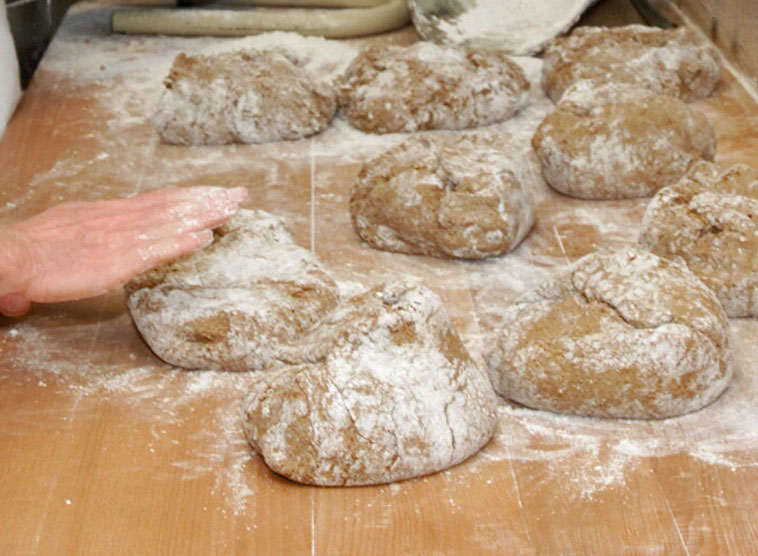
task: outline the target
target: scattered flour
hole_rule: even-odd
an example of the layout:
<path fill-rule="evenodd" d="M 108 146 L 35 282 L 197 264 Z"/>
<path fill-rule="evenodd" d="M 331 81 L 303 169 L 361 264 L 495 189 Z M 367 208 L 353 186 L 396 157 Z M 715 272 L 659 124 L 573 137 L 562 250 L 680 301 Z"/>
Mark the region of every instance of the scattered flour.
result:
<path fill-rule="evenodd" d="M 184 444 L 183 456 L 170 464 L 180 472 L 181 480 L 211 478 L 212 492 L 228 501 L 228 508 L 222 508 L 223 513 L 254 512 L 254 506 L 247 507 L 255 493 L 255 482 L 250 480 L 250 462 L 255 458 L 244 437 L 240 422 L 242 397 L 248 392 L 253 378 L 251 374 L 210 371 L 184 371 L 153 363 L 148 365 L 96 364 L 87 361 L 67 362 L 60 354 L 65 349 L 65 340 L 34 324 L 24 322 L 0 331 L 0 347 L 8 366 L 0 370 L 0 388 L 8 384 L 36 384 L 40 388 L 52 389 L 59 396 L 69 402 L 71 413 L 63 420 L 72 421 L 91 412 L 93 407 L 105 404 L 129 410 L 134 419 L 136 432 L 148 428 L 150 437 L 146 447 L 152 454 L 170 444 Z M 192 419 L 194 432 L 186 434 L 186 422 Z M 92 352 L 82 357 L 94 357 Z"/>
<path fill-rule="evenodd" d="M 73 415 L 90 411 L 94 404 L 109 404 L 131 409 L 133 418 L 152 430 L 151 449 L 159 449 L 162 444 L 183 442 L 183 456 L 172 463 L 184 480 L 211 479 L 213 494 L 222 496 L 229 504 L 223 511 L 234 514 L 255 512 L 256 465 L 262 466 L 247 444 L 240 425 L 242 399 L 249 389 L 251 374 L 208 371 L 187 372 L 153 364 L 133 367 L 66 363 L 60 359 L 63 342 L 32 323 L 22 323 L 0 330 L 0 342 L 11 366 L 0 370 L 0 387 L 24 382 L 58 390 L 60 395 L 70 399 Z M 679 418 L 657 421 L 606 420 L 558 415 L 502 403 L 498 410 L 498 427 L 493 441 L 468 463 L 446 472 L 446 480 L 461 484 L 492 472 L 492 466 L 507 462 L 542 462 L 567 498 L 589 498 L 601 491 L 623 485 L 626 477 L 648 458 L 685 454 L 705 463 L 733 469 L 756 465 L 752 455 L 758 448 L 758 379 L 753 366 L 758 357 L 758 348 L 752 340 L 758 333 L 758 321 L 745 319 L 731 321 L 737 356 L 735 380 L 716 402 L 702 410 Z M 391 495 L 406 493 L 414 482 L 390 485 Z M 192 418 L 194 433 L 184 433 L 183 422 Z M 195 414 L 195 408 L 202 408 L 203 414 Z M 469 347 L 477 343 L 472 337 Z"/>
<path fill-rule="evenodd" d="M 349 224 L 346 202 L 340 217 L 320 213 L 332 195 L 344 199 L 349 183 L 337 183 L 337 167 L 355 165 L 408 137 L 399 133 L 383 136 L 362 134 L 338 117 L 326 131 L 310 140 L 257 146 L 237 145 L 213 148 L 176 148 L 159 145 L 147 119 L 160 93 L 160 84 L 176 53 L 281 43 L 300 51 L 326 76 L 336 75 L 357 52 L 354 44 L 277 33 L 242 39 L 141 38 L 109 35 L 109 10 L 80 3 L 74 6 L 42 63 L 39 76 L 62 100 L 85 88 L 93 101 L 84 146 L 70 147 L 52 166 L 41 169 L 22 197 L 0 193 L 0 215 L 17 215 L 45 200 L 104 197 L 174 184 L 213 183 L 228 185 L 242 171 L 253 177 L 248 185 L 257 202 L 284 205 L 282 187 L 304 158 L 330 179 L 327 190 L 313 186 L 325 178 L 311 174 L 311 199 L 321 196 L 307 222 L 322 226 L 318 236 L 325 246 Z M 173 466 L 188 480 L 211 479 L 214 491 L 228 501 L 228 513 L 251 512 L 263 463 L 250 452 L 239 425 L 242 398 L 248 390 L 249 375 L 208 371 L 192 372 L 173 370 L 141 350 L 128 353 L 128 364 L 108 363 L 108 345 L 98 341 L 100 331 L 136 335 L 122 310 L 117 320 L 66 328 L 66 333 L 92 337 L 92 349 L 73 354 L 55 319 L 44 315 L 0 327 L 0 389 L 13 384 L 40 388 L 70 400 L 71 418 L 103 403 L 131 409 L 130 417 L 154 429 L 151 448 L 187 440 L 183 425 L 200 406 L 210 408 L 199 419 L 196 431 Z M 684 454 L 707 463 L 734 469 L 755 465 L 751 456 L 758 448 L 758 371 L 757 320 L 732 320 L 731 324 L 736 357 L 736 379 L 712 406 L 680 418 L 657 422 L 603 420 L 560 416 L 501 403 L 496 438 L 469 462 L 443 476 L 452 481 L 485 480 L 492 466 L 536 462 L 546 465 L 566 498 L 588 497 L 623 484 L 626 476 L 647 458 Z M 531 104 L 505 123 L 488 127 L 510 138 L 504 147 L 522 154 L 521 170 L 532 182 L 539 205 L 537 226 L 517 250 L 505 257 L 476 263 L 374 254 L 373 265 L 350 261 L 335 264 L 336 275 L 353 277 L 339 288 L 347 294 L 360 291 L 362 278 L 406 274 L 411 281 L 467 289 L 475 314 L 472 324 L 469 304 L 447 305 L 471 352 L 479 358 L 488 337 L 482 332 L 496 325 L 505 307 L 523 292 L 560 270 L 565 264 L 599 245 L 635 243 L 644 206 L 638 201 L 583 203 L 555 196 L 543 181 L 529 143 L 532 133 L 552 105 L 539 88 L 540 60 L 519 59 L 533 85 Z M 296 208 L 282 208 L 286 222 L 302 225 L 304 216 Z M 404 495 L 414 482 L 388 486 L 389 494 Z"/>
<path fill-rule="evenodd" d="M 733 382 L 716 402 L 697 412 L 680 417 L 661 421 L 628 421 L 570 417 L 504 404 L 500 406 L 499 430 L 495 440 L 482 454 L 482 460 L 548 461 L 552 472 L 564 477 L 568 495 L 590 497 L 595 493 L 624 482 L 625 477 L 648 458 L 685 454 L 703 462 L 732 469 L 756 465 L 752 455 L 758 447 L 758 412 L 754 400 L 758 394 L 758 383 L 754 363 L 758 358 L 758 351 L 751 340 L 758 331 L 758 323 L 753 320 L 732 320 L 732 330 L 737 356 L 737 370 Z M 547 445 L 551 450 L 542 449 Z"/>

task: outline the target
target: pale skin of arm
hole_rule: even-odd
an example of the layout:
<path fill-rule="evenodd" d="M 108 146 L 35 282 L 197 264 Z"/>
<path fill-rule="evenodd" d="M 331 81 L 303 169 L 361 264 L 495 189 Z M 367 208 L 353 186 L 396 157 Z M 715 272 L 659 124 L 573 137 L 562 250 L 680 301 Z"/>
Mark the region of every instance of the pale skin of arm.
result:
<path fill-rule="evenodd" d="M 247 196 L 245 188 L 192 187 L 162 189 L 124 199 L 90 202 L 63 203 L 23 221 L 0 226 L 0 314 L 15 317 L 22 316 L 28 312 L 32 303 L 69 301 L 102 295 L 119 287 L 138 274 L 156 266 L 208 245 L 213 239 L 212 230 L 233 215 Z"/>

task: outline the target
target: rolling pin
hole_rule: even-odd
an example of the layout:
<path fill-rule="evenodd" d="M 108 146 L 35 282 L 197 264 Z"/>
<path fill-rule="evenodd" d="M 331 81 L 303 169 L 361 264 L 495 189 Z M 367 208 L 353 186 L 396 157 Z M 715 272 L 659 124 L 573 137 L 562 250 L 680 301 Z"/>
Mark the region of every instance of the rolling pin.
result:
<path fill-rule="evenodd" d="M 154 9 L 148 8 L 116 10 L 112 17 L 113 32 L 136 34 L 243 36 L 278 30 L 294 31 L 304 35 L 318 35 L 330 38 L 341 38 L 386 32 L 409 23 L 410 17 L 404 0 L 232 0 L 224 4 L 234 5 L 234 9 L 196 7 L 175 9 L 171 8 Z M 264 9 L 244 9 L 239 6 L 262 5 L 270 6 L 287 4 L 298 8 Z M 340 9 L 321 9 L 327 6 Z"/>

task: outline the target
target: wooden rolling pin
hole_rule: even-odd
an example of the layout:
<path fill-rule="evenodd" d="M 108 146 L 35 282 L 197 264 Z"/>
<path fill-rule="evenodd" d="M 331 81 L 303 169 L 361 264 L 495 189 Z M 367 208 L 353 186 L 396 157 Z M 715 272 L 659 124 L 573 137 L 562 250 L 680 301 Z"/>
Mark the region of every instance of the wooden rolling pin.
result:
<path fill-rule="evenodd" d="M 117 10 L 112 15 L 112 28 L 114 32 L 136 34 L 243 36 L 278 30 L 294 31 L 306 35 L 318 35 L 330 38 L 340 38 L 380 33 L 400 27 L 408 23 L 410 19 L 405 0 L 290 0 L 265 0 L 258 2 L 247 0 L 230 0 L 235 9 L 209 8 L 148 8 Z M 260 5 L 296 5 L 301 7 L 276 9 L 244 9 L 239 6 Z M 339 9 L 321 9 L 325 6 L 339 7 Z"/>

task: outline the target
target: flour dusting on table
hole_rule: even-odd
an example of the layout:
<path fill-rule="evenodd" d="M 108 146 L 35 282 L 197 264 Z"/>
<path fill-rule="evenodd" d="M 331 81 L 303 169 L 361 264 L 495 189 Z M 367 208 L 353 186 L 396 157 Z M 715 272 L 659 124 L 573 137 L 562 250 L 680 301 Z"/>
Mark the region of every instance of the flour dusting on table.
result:
<path fill-rule="evenodd" d="M 505 308 L 522 293 L 596 247 L 635 243 L 646 201 L 580 202 L 555 195 L 545 184 L 528 140 L 552 105 L 539 88 L 540 60 L 518 59 L 532 85 L 530 104 L 510 120 L 485 129 L 503 135 L 503 149 L 513 150 L 521 161 L 517 171 L 534 187 L 538 223 L 519 248 L 507 256 L 480 262 L 444 261 L 375 252 L 360 244 L 351 229 L 347 205 L 350 184 L 363 162 L 407 138 L 405 134 L 371 135 L 358 132 L 339 116 L 326 131 L 309 140 L 256 146 L 241 145 L 207 148 L 161 146 L 147 120 L 161 92 L 161 82 L 176 54 L 277 44 L 291 48 L 309 60 L 311 70 L 327 79 L 339 74 L 357 52 L 357 45 L 280 33 L 240 39 L 127 37 L 110 35 L 107 9 L 77 4 L 51 46 L 37 75 L 63 107 L 86 89 L 91 120 L 68 122 L 84 140 L 78 147 L 66 147 L 60 159 L 39 171 L 21 197 L 0 193 L 0 217 L 16 217 L 49 201 L 110 197 L 167 185 L 211 184 L 248 186 L 254 206 L 277 212 L 292 229 L 300 245 L 311 246 L 350 292 L 389 276 L 427 285 L 448 302 L 448 310 L 477 361 Z M 0 348 L 4 363 L 0 373 L 0 389 L 9 384 L 43 391 L 71 408 L 67 420 L 82 418 L 102 404 L 126 409 L 136 428 L 152 430 L 147 449 L 159 452 L 181 444 L 182 453 L 171 464 L 186 481 L 206 480 L 228 504 L 218 511 L 231 514 L 255 512 L 256 486 L 271 476 L 245 442 L 240 424 L 241 401 L 255 375 L 177 371 L 157 361 L 137 339 L 122 304 L 97 314 L 98 322 L 78 318 L 71 307 L 52 308 L 25 320 L 0 326 Z M 646 459 L 683 454 L 709 464 L 736 470 L 756 464 L 745 455 L 758 450 L 758 345 L 758 320 L 731 320 L 737 366 L 734 383 L 711 406 L 690 415 L 664 421 L 615 421 L 561 416 L 500 403 L 497 436 L 478 456 L 442 475 L 447 482 L 465 485 L 494 474 L 512 473 L 511 465 L 543 465 L 561 496 L 572 500 L 623 486 L 626 476 Z M 414 480 L 387 488 L 394 495 L 412 491 Z M 290 182 L 309 178 L 310 190 L 298 191 Z M 71 353 L 71 336 L 91 349 Z M 193 431 L 183 426 L 192 418 Z"/>

